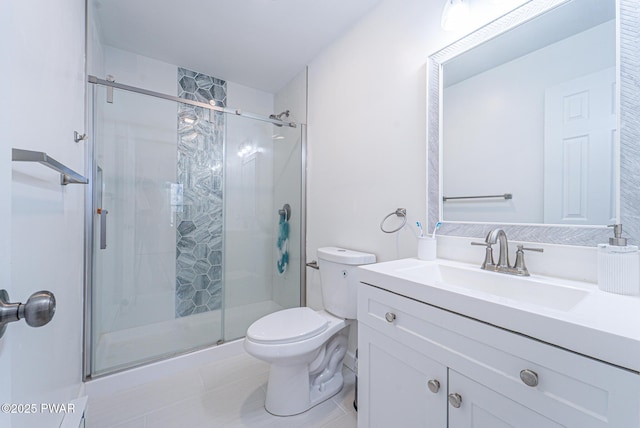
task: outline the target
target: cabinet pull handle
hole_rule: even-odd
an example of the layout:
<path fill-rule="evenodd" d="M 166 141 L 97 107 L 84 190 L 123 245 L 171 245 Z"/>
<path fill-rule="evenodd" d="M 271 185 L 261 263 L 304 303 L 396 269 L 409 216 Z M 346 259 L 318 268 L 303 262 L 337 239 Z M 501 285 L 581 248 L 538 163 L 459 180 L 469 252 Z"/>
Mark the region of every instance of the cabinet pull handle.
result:
<path fill-rule="evenodd" d="M 534 387 L 538 385 L 538 374 L 534 371 L 527 369 L 520 371 L 520 377 L 524 384 L 530 387 Z"/>
<path fill-rule="evenodd" d="M 452 393 L 448 395 L 448 400 L 451 406 L 455 408 L 460 408 L 462 401 L 462 396 L 457 393 Z"/>
<path fill-rule="evenodd" d="M 387 312 L 385 315 L 385 318 L 387 322 L 392 323 L 397 319 L 396 314 L 391 312 Z"/>
<path fill-rule="evenodd" d="M 440 383 L 438 380 L 432 379 L 428 381 L 428 386 L 429 390 L 433 393 L 438 393 L 438 392 L 440 388 Z"/>

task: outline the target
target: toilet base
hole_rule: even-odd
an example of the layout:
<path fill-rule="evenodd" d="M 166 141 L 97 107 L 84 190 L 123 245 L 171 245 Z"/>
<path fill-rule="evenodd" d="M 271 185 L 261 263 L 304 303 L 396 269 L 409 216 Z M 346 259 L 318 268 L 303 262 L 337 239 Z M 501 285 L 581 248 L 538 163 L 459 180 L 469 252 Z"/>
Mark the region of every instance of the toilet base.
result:
<path fill-rule="evenodd" d="M 332 397 L 341 391 L 344 384 L 343 376 L 341 372 L 337 372 L 331 380 L 325 384 L 321 385 L 321 387 L 316 387 L 312 389 L 311 394 L 311 405 L 309 408 L 321 403 Z"/>
<path fill-rule="evenodd" d="M 300 367 L 301 371 L 295 377 L 292 367 L 279 367 L 272 365 L 268 383 L 265 404 L 265 409 L 270 413 L 277 416 L 290 416 L 302 413 L 327 400 L 341 391 L 344 381 L 341 371 L 336 372 L 332 378 L 323 384 L 316 386 L 309 386 L 309 374 L 307 365 Z"/>
<path fill-rule="evenodd" d="M 310 355 L 311 361 L 304 359 L 301 363 L 282 365 L 272 363 L 267 389 L 265 408 L 269 413 L 280 416 L 288 416 L 301 413 L 328 399 L 339 392 L 342 388 L 344 381 L 341 370 L 347 347 L 347 336 L 339 333 L 334 336 L 316 353 L 315 358 Z"/>
<path fill-rule="evenodd" d="M 279 416 L 289 416 L 302 413 L 330 398 L 341 390 L 344 382 L 341 370 L 348 346 L 348 329 L 353 321 L 339 318 L 323 311 L 317 311 L 318 314 L 326 319 L 328 323 L 327 329 L 315 336 L 303 340 L 286 343 L 262 343 L 246 336 L 244 344 L 247 353 L 271 364 L 265 400 L 265 408 L 269 413 Z"/>

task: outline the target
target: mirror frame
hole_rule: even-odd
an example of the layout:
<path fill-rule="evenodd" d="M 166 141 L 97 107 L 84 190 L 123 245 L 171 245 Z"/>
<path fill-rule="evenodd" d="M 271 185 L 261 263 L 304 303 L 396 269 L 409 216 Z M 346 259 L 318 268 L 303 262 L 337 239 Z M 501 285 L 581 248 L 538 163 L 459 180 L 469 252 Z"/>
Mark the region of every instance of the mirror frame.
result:
<path fill-rule="evenodd" d="M 442 66 L 446 61 L 519 25 L 572 0 L 531 0 L 507 14 L 473 32 L 430 56 L 427 63 L 427 208 L 427 230 L 432 231 L 437 221 L 442 221 L 438 235 L 468 237 L 484 239 L 491 229 L 499 227 L 504 229 L 510 240 L 570 245 L 595 246 L 599 243 L 606 243 L 613 232 L 604 225 L 585 226 L 530 224 L 514 224 L 447 221 L 442 220 L 442 180 L 440 169 L 442 163 L 441 138 L 442 117 L 441 108 L 443 87 Z M 617 107 L 619 147 L 618 154 L 619 169 L 617 214 L 618 222 L 623 224 L 623 236 L 628 237 L 631 244 L 637 244 L 640 237 L 640 78 L 640 16 L 637 12 L 637 0 L 616 0 L 616 78 L 619 103 Z"/>

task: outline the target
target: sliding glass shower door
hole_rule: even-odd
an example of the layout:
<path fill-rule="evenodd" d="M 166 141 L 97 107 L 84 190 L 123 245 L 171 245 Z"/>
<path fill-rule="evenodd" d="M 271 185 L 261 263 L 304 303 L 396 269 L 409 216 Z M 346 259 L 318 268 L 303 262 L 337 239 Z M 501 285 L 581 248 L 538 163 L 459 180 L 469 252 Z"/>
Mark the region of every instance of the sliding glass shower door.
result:
<path fill-rule="evenodd" d="M 107 102 L 107 88 L 96 88 L 94 107 L 94 202 L 92 316 L 92 375 L 109 372 L 199 347 L 213 344 L 222 339 L 222 320 L 221 303 L 211 303 L 213 293 L 221 300 L 221 266 L 222 240 L 197 244 L 188 234 L 190 225 L 179 220 L 185 213 L 184 184 L 179 182 L 177 107 L 175 102 L 115 89 L 112 103 Z M 213 272 L 180 268 L 187 257 L 194 257 L 194 266 L 203 258 L 216 258 L 218 270 Z M 215 308 L 193 317 L 180 317 L 183 302 L 187 297 L 204 309 Z M 205 210 L 196 199 L 188 205 L 187 213 Z M 198 288 L 179 287 L 185 281 Z M 212 127 L 212 123 L 203 123 L 204 127 Z M 217 283 L 212 286 L 211 276 Z"/>
<path fill-rule="evenodd" d="M 86 377 L 98 376 L 243 337 L 248 326 L 258 318 L 279 309 L 301 305 L 301 292 L 303 207 L 302 200 L 304 129 L 277 126 L 270 122 L 208 109 L 150 95 L 91 84 L 93 97 L 92 141 L 90 205 L 88 209 L 91 248 L 88 252 L 87 345 Z"/>

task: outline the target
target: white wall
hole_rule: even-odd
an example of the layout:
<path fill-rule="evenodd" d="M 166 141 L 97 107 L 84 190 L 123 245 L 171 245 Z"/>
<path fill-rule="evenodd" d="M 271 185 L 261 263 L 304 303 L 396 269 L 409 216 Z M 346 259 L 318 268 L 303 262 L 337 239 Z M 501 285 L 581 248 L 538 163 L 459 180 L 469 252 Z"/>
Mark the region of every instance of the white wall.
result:
<path fill-rule="evenodd" d="M 57 298 L 57 310 L 51 323 L 40 328 L 30 328 L 23 320 L 9 326 L 5 335 L 0 341 L 0 368 L 4 374 L 0 389 L 0 401 L 4 403 L 67 403 L 78 396 L 81 389 L 83 257 L 83 185 L 60 186 L 58 174 L 38 164 L 18 164 L 10 161 L 12 147 L 42 151 L 78 171 L 83 172 L 84 145 L 73 142 L 73 131 L 84 132 L 84 2 L 80 0 L 65 0 L 60 2 L 38 1 L 3 1 L 0 7 L 1 73 L 5 98 L 1 112 L 3 136 L 0 146 L 0 207 L 0 288 L 8 289 L 12 301 L 25 301 L 31 293 L 43 289 L 51 290 Z M 29 415 L 0 415 L 0 426 L 11 427 L 58 426 L 62 414 L 37 413 Z"/>
<path fill-rule="evenodd" d="M 0 224 L 4 226 L 0 228 L 0 289 L 10 289 L 11 226 L 11 145 L 8 138 L 0 141 L 0 200 L 6 201 L 0 205 Z M 3 84 L 3 88 L 9 91 L 4 93 L 11 99 L 15 96 L 12 91 L 11 86 L 7 84 L 9 81 L 12 61 L 10 57 L 11 49 L 11 41 L 16 29 L 12 24 L 14 2 L 2 1 L 0 5 L 0 52 L 6 53 L 0 56 L 0 80 Z M 0 339 L 0 370 L 4 373 L 10 373 L 13 364 L 11 344 L 7 339 Z M 8 131 L 15 134 L 15 129 L 9 128 L 11 107 L 10 103 L 1 103 L 0 108 L 0 128 Z M 0 401 L 9 402 L 12 398 L 12 381 L 2 381 L 0 385 Z M 11 427 L 11 414 L 0 413 L 0 426 Z"/>
<path fill-rule="evenodd" d="M 477 202 L 445 202 L 443 216 L 445 220 L 534 223 L 544 223 L 544 142 L 545 120 L 545 90 L 550 87 L 615 65 L 615 21 L 610 21 L 448 87 L 444 91 L 443 135 L 446 141 L 443 152 L 443 186 L 445 195 L 452 196 L 513 193 L 514 199 L 510 201 L 485 201 L 479 206 Z M 496 163 L 496 153 L 499 153 L 500 164 Z"/>
<path fill-rule="evenodd" d="M 506 12 L 510 2 L 501 4 L 472 0 L 475 20 L 466 28 L 447 33 L 439 27 L 443 2 L 415 0 L 384 0 L 348 32 L 309 64 L 308 86 L 307 261 L 316 258 L 316 249 L 323 246 L 334 245 L 374 253 L 379 261 L 415 256 L 418 250 L 414 224 L 418 220 L 426 225 L 426 63 L 427 57 L 469 32 Z M 381 220 L 397 208 L 407 208 L 408 228 L 395 234 L 384 234 L 379 227 Z M 315 309 L 323 308 L 318 271 L 307 269 L 307 305 Z M 350 359 L 356 346 L 356 333 L 350 337 Z"/>
<path fill-rule="evenodd" d="M 308 71 L 306 67 L 289 82 L 275 94 L 274 103 L 274 110 L 278 113 L 287 110 L 291 111 L 288 120 L 298 123 L 307 124 L 307 75 Z"/>
<path fill-rule="evenodd" d="M 378 228 L 382 219 L 399 207 L 406 208 L 411 224 L 420 219 L 424 224 L 426 215 L 426 56 L 454 39 L 455 35 L 442 33 L 439 24 L 442 3 L 411 0 L 400 2 L 388 0 L 382 2 L 347 34 L 327 49 L 309 64 L 307 223 L 307 260 L 315 259 L 318 247 L 333 245 L 375 253 L 380 261 L 416 255 L 416 240 L 409 231 L 386 235 Z M 309 307 L 322 308 L 318 274 L 311 271 L 307 283 Z"/>
<path fill-rule="evenodd" d="M 102 46 L 104 57 L 102 58 L 104 75 L 97 77 L 105 79 L 108 74 L 114 76 L 116 82 L 132 86 L 172 95 L 177 96 L 177 90 L 178 86 L 177 77 L 177 66 L 172 64 L 146 57 L 106 45 Z M 99 63 L 98 58 L 95 59 Z"/>
<path fill-rule="evenodd" d="M 380 261 L 416 255 L 416 240 L 408 229 L 396 234 L 385 234 L 378 229 L 382 218 L 399 207 L 406 208 L 411 228 L 417 219 L 425 223 L 426 211 L 426 61 L 428 56 L 484 24 L 507 12 L 525 1 L 499 3 L 482 0 L 470 0 L 473 20 L 469 25 L 454 32 L 444 32 L 439 25 L 444 1 L 401 0 L 384 0 L 348 32 L 312 61 L 309 68 L 308 144 L 309 150 L 307 203 L 308 207 L 307 260 L 313 259 L 317 248 L 327 245 L 336 245 L 375 253 Z M 318 276 L 312 272 L 307 282 L 309 306 L 321 307 Z"/>

